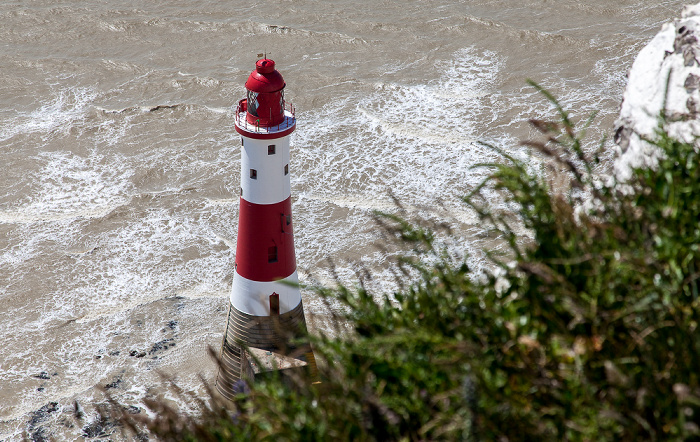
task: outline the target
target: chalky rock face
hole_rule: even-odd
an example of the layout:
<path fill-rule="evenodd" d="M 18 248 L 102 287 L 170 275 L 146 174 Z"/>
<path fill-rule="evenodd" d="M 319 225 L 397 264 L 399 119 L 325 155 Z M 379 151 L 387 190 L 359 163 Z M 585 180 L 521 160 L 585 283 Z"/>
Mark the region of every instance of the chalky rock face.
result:
<path fill-rule="evenodd" d="M 236 110 L 235 129 L 240 135 L 242 144 L 240 203 L 236 258 L 228 318 L 221 351 L 221 364 L 216 386 L 219 392 L 229 400 L 235 393 L 239 381 L 254 376 L 244 347 L 253 347 L 283 354 L 295 353 L 296 358 L 312 363 L 313 355 L 308 345 L 292 350 L 292 342 L 305 331 L 306 325 L 298 281 L 292 225 L 290 171 L 290 136 L 296 127 L 294 109 L 284 98 L 285 83 L 273 60 L 261 59 L 246 82 L 247 98 L 240 101 Z"/>
<path fill-rule="evenodd" d="M 681 18 L 665 24 L 662 29 L 638 55 L 630 71 L 628 84 L 625 91 L 619 117 L 615 124 L 614 140 L 620 150 L 615 165 L 615 174 L 619 180 L 624 181 L 630 177 L 632 167 L 653 167 L 657 164 L 658 150 L 644 139 L 654 139 L 659 128 L 659 116 L 664 109 L 669 121 L 667 128 L 670 135 L 686 142 L 694 142 L 700 133 L 700 4 L 684 8 Z"/>

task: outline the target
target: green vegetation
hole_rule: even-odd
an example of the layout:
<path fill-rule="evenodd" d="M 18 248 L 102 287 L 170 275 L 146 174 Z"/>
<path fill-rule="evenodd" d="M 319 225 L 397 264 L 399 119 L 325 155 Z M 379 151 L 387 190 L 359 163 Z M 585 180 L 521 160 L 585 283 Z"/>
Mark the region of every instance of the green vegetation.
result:
<path fill-rule="evenodd" d="M 323 383 L 314 385 L 302 375 L 294 378 L 296 389 L 274 379 L 255 384 L 226 410 L 218 403 L 208 405 L 203 417 L 195 419 L 179 416 L 161 404 L 151 404 L 159 416 L 144 423 L 164 440 L 501 440 L 676 440 L 700 438 L 700 311 L 700 160 L 694 146 L 670 138 L 661 127 L 654 143 L 664 155 L 657 169 L 639 168 L 627 184 L 603 183 L 591 172 L 597 161 L 583 152 L 580 136 L 568 114 L 545 92 L 559 113 L 559 122 L 531 121 L 543 140 L 524 142 L 547 159 L 566 191 L 553 191 L 546 177 L 530 173 L 526 164 L 503 153 L 503 164 L 490 164 L 492 176 L 464 200 L 509 247 L 508 255 L 490 255 L 499 276 L 474 274 L 463 261 L 456 261 L 437 245 L 433 230 L 392 215 L 379 216 L 386 229 L 402 242 L 411 244 L 415 252 L 402 259 L 399 265 L 418 278 L 409 287 L 390 296 L 370 293 L 362 287 L 319 290 L 324 295 L 339 300 L 348 307 L 340 319 L 353 325 L 355 334 L 344 338 L 313 337 Z M 501 192 L 514 210 L 507 214 L 491 210 L 480 195 L 487 187 Z M 516 226 L 530 232 L 525 239 L 515 234 Z"/>

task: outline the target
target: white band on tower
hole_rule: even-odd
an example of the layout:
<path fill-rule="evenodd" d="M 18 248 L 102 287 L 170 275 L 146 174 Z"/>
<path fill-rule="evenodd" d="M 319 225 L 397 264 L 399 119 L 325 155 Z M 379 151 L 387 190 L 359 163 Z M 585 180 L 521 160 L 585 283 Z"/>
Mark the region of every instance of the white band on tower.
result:
<path fill-rule="evenodd" d="M 297 307 L 301 301 L 301 296 L 298 284 L 298 276 L 296 270 L 292 275 L 279 281 L 263 282 L 249 280 L 236 273 L 233 279 L 233 285 L 230 298 L 231 304 L 244 313 L 255 316 L 270 316 L 270 295 L 276 292 L 279 296 L 279 314 L 287 313 Z"/>
<path fill-rule="evenodd" d="M 274 204 L 286 200 L 291 194 L 289 169 L 290 155 L 290 135 L 274 139 L 255 139 L 242 136 L 243 142 L 243 147 L 241 155 L 241 180 L 242 198 L 249 202 L 257 204 Z"/>

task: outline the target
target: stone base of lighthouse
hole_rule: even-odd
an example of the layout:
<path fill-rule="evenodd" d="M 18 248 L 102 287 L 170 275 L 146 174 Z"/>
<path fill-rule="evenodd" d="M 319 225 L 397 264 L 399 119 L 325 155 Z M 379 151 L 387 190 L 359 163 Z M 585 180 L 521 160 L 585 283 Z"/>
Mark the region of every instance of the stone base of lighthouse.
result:
<path fill-rule="evenodd" d="M 293 358 L 306 363 L 311 371 L 316 373 L 316 366 L 312 350 L 308 342 L 299 344 L 299 339 L 306 335 L 306 324 L 302 303 L 300 302 L 295 308 L 288 312 L 279 315 L 265 316 L 256 316 L 243 313 L 230 304 L 226 330 L 224 335 L 219 372 L 216 383 L 217 390 L 227 399 L 231 399 L 237 392 L 237 382 L 241 380 L 253 380 L 256 374 L 265 368 L 256 366 L 246 348 L 259 349 Z"/>
<path fill-rule="evenodd" d="M 254 316 L 241 312 L 232 305 L 230 306 L 224 342 L 234 343 L 238 340 L 242 341 L 248 346 L 277 352 L 286 353 L 292 339 L 302 336 L 306 330 L 306 326 L 302 302 L 289 312 L 278 315 L 266 316 Z"/>

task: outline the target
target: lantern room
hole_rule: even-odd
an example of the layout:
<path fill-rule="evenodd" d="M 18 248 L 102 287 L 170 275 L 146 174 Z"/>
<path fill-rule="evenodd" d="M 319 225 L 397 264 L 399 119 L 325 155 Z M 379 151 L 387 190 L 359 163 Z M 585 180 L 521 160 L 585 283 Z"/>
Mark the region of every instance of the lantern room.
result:
<path fill-rule="evenodd" d="M 285 83 L 283 77 L 275 68 L 275 61 L 265 58 L 256 62 L 256 69 L 250 75 L 245 84 L 247 91 L 247 110 L 246 119 L 249 124 L 261 127 L 268 127 L 278 125 L 284 121 L 285 117 L 284 111 L 285 107 L 284 96 L 284 91 Z"/>

